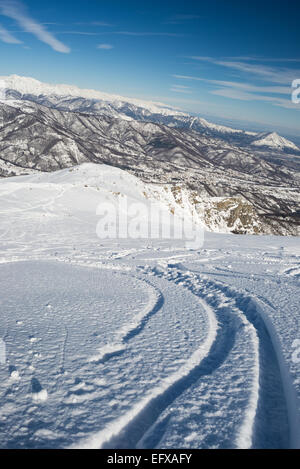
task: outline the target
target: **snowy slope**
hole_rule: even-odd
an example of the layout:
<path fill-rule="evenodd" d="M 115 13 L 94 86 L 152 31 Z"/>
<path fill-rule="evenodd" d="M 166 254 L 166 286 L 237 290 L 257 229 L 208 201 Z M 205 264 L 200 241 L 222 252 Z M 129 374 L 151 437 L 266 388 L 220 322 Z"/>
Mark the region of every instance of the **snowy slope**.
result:
<path fill-rule="evenodd" d="M 7 448 L 251 448 L 275 448 L 300 447 L 299 289 L 300 253 L 297 239 L 277 237 L 258 237 L 205 233 L 204 245 L 191 250 L 181 240 L 153 238 L 100 239 L 95 232 L 101 216 L 96 210 L 99 202 L 117 204 L 120 189 L 133 202 L 148 204 L 155 192 L 136 178 L 115 168 L 89 164 L 56 173 L 16 177 L 0 180 L 0 315 L 0 338 L 6 349 L 6 357 L 0 356 L 0 448 Z M 158 201 L 157 210 L 163 210 L 166 201 Z"/>
<path fill-rule="evenodd" d="M 296 240 L 270 237 L 258 238 L 205 234 L 205 245 L 195 250 L 185 249 L 183 241 L 172 239 L 99 239 L 95 234 L 100 215 L 96 210 L 99 202 L 117 204 L 120 190 L 132 201 L 147 204 L 157 193 L 136 178 L 116 168 L 88 164 L 81 167 L 50 174 L 41 174 L 2 180 L 0 186 L 1 248 L 0 252 L 1 316 L 0 335 L 6 346 L 6 362 L 0 365 L 0 415 L 6 431 L 1 432 L 0 444 L 1 448 L 109 447 L 220 448 L 237 447 L 299 447 L 300 373 L 297 351 L 299 331 L 299 248 Z M 167 211 L 164 199 L 155 207 Z"/>
<path fill-rule="evenodd" d="M 124 119 L 103 115 L 84 114 L 62 111 L 28 101 L 16 100 L 0 104 L 0 175 L 5 177 L 32 172 L 45 171 L 49 172 L 90 162 L 115 166 L 129 171 L 145 181 L 162 185 L 172 184 L 189 193 L 196 203 L 204 201 L 213 207 L 213 218 L 220 218 L 218 214 L 219 198 L 239 198 L 240 202 L 226 224 L 221 222 L 227 229 L 241 233 L 252 233 L 256 231 L 262 233 L 298 234 L 297 220 L 277 217 L 282 214 L 287 217 L 298 209 L 300 172 L 296 161 L 291 167 L 285 156 L 279 163 L 266 161 L 248 150 L 215 138 L 204 136 L 192 130 L 183 130 L 149 122 Z M 245 226 L 237 228 L 234 224 L 239 211 L 246 220 Z M 272 220 L 266 216 L 261 220 L 260 227 L 257 231 L 257 215 L 274 214 Z"/>
<path fill-rule="evenodd" d="M 15 197 L 21 198 L 23 207 L 30 205 L 37 210 L 36 217 L 62 217 L 63 219 L 75 210 L 79 212 L 96 213 L 97 207 L 103 204 L 111 204 L 111 208 L 119 215 L 123 203 L 134 211 L 135 204 L 141 204 L 141 218 L 143 218 L 143 208 L 151 216 L 153 210 L 160 211 L 160 223 L 172 225 L 184 221 L 191 222 L 192 230 L 203 229 L 222 233 L 237 232 L 259 233 L 262 228 L 262 223 L 250 202 L 240 197 L 205 197 L 183 187 L 170 184 L 156 184 L 146 183 L 125 171 L 111 166 L 86 163 L 79 166 L 51 173 L 35 173 L 25 176 L 11 177 L 0 186 L 0 195 L 15 193 Z M 11 205 L 7 199 L 7 213 L 9 213 Z"/>

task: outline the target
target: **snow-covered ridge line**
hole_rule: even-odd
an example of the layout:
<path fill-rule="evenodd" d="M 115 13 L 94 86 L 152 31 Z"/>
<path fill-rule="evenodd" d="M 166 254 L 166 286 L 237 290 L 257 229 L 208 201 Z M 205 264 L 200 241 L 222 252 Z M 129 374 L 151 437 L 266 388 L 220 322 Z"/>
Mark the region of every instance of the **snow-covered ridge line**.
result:
<path fill-rule="evenodd" d="M 147 101 L 110 94 L 96 90 L 90 89 L 83 89 L 74 85 L 62 84 L 54 84 L 44 83 L 31 77 L 22 77 L 14 74 L 10 76 L 0 76 L 0 80 L 4 81 L 7 89 L 18 91 L 24 95 L 31 94 L 36 96 L 43 95 L 48 96 L 85 98 L 92 100 L 99 100 L 118 105 L 129 103 L 148 110 L 152 113 L 156 113 L 168 116 L 175 116 L 190 117 L 188 113 L 182 112 L 177 110 L 171 106 L 164 103 Z M 235 129 L 231 127 L 212 123 L 203 118 L 195 117 L 191 121 L 190 128 L 193 129 L 195 124 L 199 123 L 205 128 L 225 134 L 235 133 L 240 134 L 245 134 L 251 136 L 255 136 L 259 133 Z"/>
<path fill-rule="evenodd" d="M 58 109 L 69 110 L 75 112 L 85 112 L 93 114 L 106 114 L 128 120 L 146 120 L 152 122 L 161 123 L 169 126 L 189 129 L 215 136 L 225 140 L 238 139 L 243 144 L 268 147 L 274 150 L 282 150 L 287 149 L 299 152 L 299 146 L 273 132 L 260 133 L 238 129 L 223 125 L 214 124 L 201 117 L 195 117 L 172 106 L 159 102 L 148 101 L 111 94 L 91 89 L 82 89 L 74 85 L 60 84 L 50 84 L 41 82 L 33 78 L 12 75 L 10 76 L 0 76 L 0 81 L 4 82 L 5 88 L 9 93 L 9 99 L 15 99 L 14 92 L 21 94 L 19 99 L 32 101 L 42 104 L 46 101 L 48 106 Z"/>
<path fill-rule="evenodd" d="M 235 129 L 231 127 L 212 123 L 203 118 L 195 118 L 191 124 L 191 128 L 193 128 L 193 124 L 197 122 L 201 123 L 203 126 L 205 128 L 216 131 L 224 134 L 229 133 L 244 134 L 250 136 L 258 136 L 257 132 L 244 131 L 244 130 L 239 129 Z"/>
<path fill-rule="evenodd" d="M 62 84 L 50 84 L 41 82 L 33 78 L 27 77 L 23 77 L 16 75 L 9 76 L 0 76 L 0 80 L 4 81 L 6 89 L 9 89 L 17 91 L 25 95 L 30 94 L 37 96 L 42 95 L 66 97 L 79 97 L 94 100 L 99 100 L 108 102 L 112 102 L 116 105 L 120 104 L 129 103 L 142 107 L 154 113 L 161 113 L 165 115 L 186 115 L 184 112 L 180 112 L 168 105 L 160 102 L 154 102 L 141 100 L 133 98 L 124 97 L 95 90 L 89 89 L 82 89 L 74 85 Z"/>

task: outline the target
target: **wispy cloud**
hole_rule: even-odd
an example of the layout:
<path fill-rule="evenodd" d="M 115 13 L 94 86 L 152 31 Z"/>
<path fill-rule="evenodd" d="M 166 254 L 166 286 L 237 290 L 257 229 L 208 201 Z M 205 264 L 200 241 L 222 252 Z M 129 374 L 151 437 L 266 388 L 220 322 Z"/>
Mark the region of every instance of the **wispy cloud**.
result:
<path fill-rule="evenodd" d="M 76 22 L 72 24 L 77 25 L 84 25 L 97 26 L 108 27 L 112 27 L 116 25 L 113 25 L 113 24 L 101 21 L 94 21 L 90 22 Z"/>
<path fill-rule="evenodd" d="M 101 44 L 97 45 L 98 50 L 99 49 L 106 50 L 110 50 L 114 48 L 114 46 L 110 44 Z"/>
<path fill-rule="evenodd" d="M 177 14 L 172 16 L 163 23 L 164 24 L 175 24 L 173 25 L 179 24 L 186 23 L 184 22 L 200 19 L 201 17 L 201 16 L 193 14 Z"/>
<path fill-rule="evenodd" d="M 236 76 L 238 75 L 240 81 L 226 80 L 218 80 L 186 75 L 172 75 L 175 79 L 197 81 L 217 86 L 217 89 L 210 90 L 210 93 L 218 96 L 245 101 L 259 101 L 289 109 L 300 109 L 291 100 L 291 84 L 294 79 L 300 76 L 300 71 L 293 68 L 278 66 L 279 61 L 274 65 L 266 65 L 267 62 L 273 62 L 273 59 L 265 59 L 266 64 L 252 57 L 240 57 L 239 60 L 232 60 L 202 56 L 190 56 L 189 58 L 196 61 L 207 62 L 217 66 L 229 69 Z M 286 58 L 281 62 L 292 63 L 297 63 L 299 59 L 291 58 Z"/>
<path fill-rule="evenodd" d="M 226 60 L 248 61 L 267 62 L 272 63 L 270 62 L 277 63 L 295 63 L 300 62 L 300 58 L 281 58 L 283 57 L 272 58 L 268 57 L 268 58 L 256 56 L 234 56 L 232 57 L 225 57 Z"/>
<path fill-rule="evenodd" d="M 252 84 L 239 82 L 228 81 L 208 79 L 198 77 L 181 75 L 173 75 L 174 78 L 195 81 L 199 81 L 221 86 L 239 89 L 245 91 L 261 93 L 283 94 L 290 95 L 291 93 L 291 86 L 257 86 Z"/>
<path fill-rule="evenodd" d="M 291 83 L 294 79 L 300 76 L 300 70 L 293 70 L 289 68 L 275 66 L 271 67 L 268 65 L 260 64 L 256 64 L 239 61 L 232 61 L 217 59 L 211 57 L 195 56 L 191 56 L 188 58 L 198 61 L 210 62 L 210 63 L 224 67 L 242 72 L 242 73 L 255 76 L 257 78 L 268 81 L 273 83 L 284 84 L 286 85 Z"/>
<path fill-rule="evenodd" d="M 178 93 L 182 93 L 189 94 L 191 93 L 190 87 L 182 85 L 175 84 L 171 86 L 170 91 Z"/>
<path fill-rule="evenodd" d="M 299 110 L 299 106 L 293 103 L 290 99 L 275 97 L 268 96 L 250 93 L 233 89 L 227 88 L 223 88 L 221 89 L 213 90 L 211 93 L 218 96 L 245 101 L 262 101 L 267 102 L 276 106 L 282 107 L 288 109 Z"/>
<path fill-rule="evenodd" d="M 191 88 L 188 86 L 182 85 L 176 84 L 172 86 L 185 89 Z M 172 76 L 176 77 L 178 76 L 174 75 Z"/>
<path fill-rule="evenodd" d="M 62 24 L 57 22 L 43 22 L 40 24 L 44 25 L 57 26 L 62 26 Z"/>
<path fill-rule="evenodd" d="M 177 37 L 181 37 L 184 35 L 182 34 L 166 32 L 143 32 L 123 31 L 113 31 L 115 32 L 111 32 L 111 34 L 123 35 L 134 36 L 162 36 Z"/>
<path fill-rule="evenodd" d="M 198 81 L 202 81 L 203 79 L 201 78 L 192 76 L 184 75 L 173 74 L 172 77 L 179 79 L 190 80 Z"/>
<path fill-rule="evenodd" d="M 81 31 L 71 30 L 69 31 L 60 31 L 56 32 L 59 34 L 70 35 L 76 35 L 93 36 L 98 36 L 103 34 L 101 33 L 86 31 Z"/>
<path fill-rule="evenodd" d="M 23 42 L 16 38 L 8 31 L 3 27 L 0 24 L 0 40 L 6 43 L 13 44 L 20 44 Z"/>
<path fill-rule="evenodd" d="M 70 31 L 65 30 L 63 31 L 58 31 L 56 32 L 60 34 L 79 35 L 96 36 L 119 35 L 126 36 L 141 37 L 145 36 L 146 37 L 157 36 L 182 37 L 185 35 L 177 33 L 161 32 L 147 32 L 125 31 L 105 31 L 107 32 L 99 31 L 98 32 L 92 31 L 88 31 L 68 30 Z"/>
<path fill-rule="evenodd" d="M 58 52 L 65 53 L 70 53 L 70 48 L 54 37 L 54 35 L 48 32 L 44 25 L 31 18 L 27 12 L 26 8 L 20 1 L 16 0 L 0 0 L 0 14 L 8 17 L 14 20 L 27 32 L 31 33 L 41 41 L 49 45 L 53 49 Z"/>

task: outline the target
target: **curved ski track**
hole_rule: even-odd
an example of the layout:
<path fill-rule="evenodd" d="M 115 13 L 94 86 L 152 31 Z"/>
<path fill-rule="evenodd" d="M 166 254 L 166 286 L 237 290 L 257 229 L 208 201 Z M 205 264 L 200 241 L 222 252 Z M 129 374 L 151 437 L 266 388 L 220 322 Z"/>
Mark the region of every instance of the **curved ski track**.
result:
<path fill-rule="evenodd" d="M 218 336 L 219 340 L 217 344 L 225 360 L 228 353 L 234 341 L 235 330 L 228 328 L 229 323 L 217 313 L 216 306 L 224 295 L 232 304 L 231 310 L 224 311 L 227 317 L 238 314 L 243 315 L 249 325 L 254 328 L 257 342 L 254 337 L 254 345 L 257 349 L 259 375 L 257 383 L 253 383 L 253 389 L 249 407 L 246 413 L 245 420 L 236 439 L 236 446 L 242 448 L 281 448 L 294 447 L 299 444 L 293 416 L 294 409 L 292 392 L 289 388 L 289 379 L 282 379 L 286 371 L 279 355 L 279 347 L 275 346 L 276 339 L 270 333 L 271 324 L 269 324 L 259 303 L 261 301 L 234 289 L 221 282 L 217 282 L 197 272 L 188 271 L 182 264 L 168 264 L 168 267 L 151 269 L 156 275 L 163 276 L 176 283 L 182 283 L 194 293 L 202 298 L 213 308 L 217 316 L 221 330 L 224 326 L 228 329 Z M 213 357 L 214 351 L 212 347 L 209 356 L 217 369 L 218 363 Z M 230 322 L 230 327 L 234 326 L 234 322 Z M 223 336 L 223 345 L 220 340 Z M 268 302 L 264 302 L 267 307 Z"/>
<path fill-rule="evenodd" d="M 205 344 L 192 355 L 179 370 L 165 379 L 127 413 L 96 434 L 89 437 L 72 447 L 103 448 L 127 448 L 146 447 L 144 440 L 164 411 L 170 407 L 177 398 L 207 375 L 211 374 L 221 366 L 234 346 L 237 329 L 241 327 L 241 317 L 248 332 L 254 356 L 254 372 L 251 376 L 251 389 L 248 406 L 245 411 L 244 420 L 236 435 L 234 446 L 238 448 L 285 448 L 293 446 L 294 437 L 291 422 L 291 410 L 288 406 L 286 392 L 283 383 L 277 355 L 268 330 L 262 317 L 259 305 L 253 298 L 236 291 L 224 284 L 187 270 L 180 264 L 169 264 L 168 267 L 140 268 L 141 273 L 163 277 L 175 284 L 180 284 L 197 296 L 208 315 L 210 323 L 209 333 Z M 124 344 L 142 330 L 145 323 L 163 304 L 164 300 L 160 291 L 154 305 L 146 314 L 142 314 L 137 323 L 121 336 Z M 166 426 L 170 417 L 165 417 L 164 421 Z M 225 308 L 223 305 L 225 299 L 227 303 Z"/>

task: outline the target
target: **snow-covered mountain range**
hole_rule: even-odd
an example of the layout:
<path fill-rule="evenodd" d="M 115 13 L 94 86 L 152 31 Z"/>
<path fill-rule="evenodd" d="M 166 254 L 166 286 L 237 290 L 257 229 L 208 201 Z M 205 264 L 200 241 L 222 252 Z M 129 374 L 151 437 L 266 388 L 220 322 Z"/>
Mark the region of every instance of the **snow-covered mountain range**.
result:
<path fill-rule="evenodd" d="M 1 81 L 5 84 L 6 96 L 10 98 L 28 100 L 61 110 L 97 114 L 104 114 L 115 117 L 131 118 L 137 120 L 144 120 L 181 128 L 191 129 L 207 135 L 234 141 L 244 145 L 258 145 L 280 150 L 285 149 L 293 150 L 300 153 L 298 146 L 273 132 L 262 134 L 233 128 L 212 123 L 200 117 L 195 117 L 159 102 L 153 102 L 113 95 L 93 90 L 81 89 L 76 86 L 62 84 L 50 85 L 31 78 L 12 75 L 0 77 Z"/>
<path fill-rule="evenodd" d="M 189 199 L 194 201 L 208 228 L 215 230 L 235 231 L 242 233 L 252 232 L 282 234 L 299 234 L 299 219 L 293 215 L 299 210 L 300 167 L 295 144 L 275 134 L 258 134 L 212 124 L 201 118 L 193 117 L 158 103 L 147 103 L 65 85 L 46 85 L 32 79 L 12 76 L 1 78 L 5 85 L 5 98 L 0 103 L 0 173 L 2 177 L 42 171 L 54 171 L 88 162 L 105 164 L 121 168 L 133 174 L 147 184 L 166 185 L 178 195 L 177 200 L 181 203 L 183 191 L 189 190 Z M 236 219 L 243 217 L 243 221 L 236 230 Z"/>
<path fill-rule="evenodd" d="M 57 85 L 43 83 L 35 79 L 27 77 L 22 77 L 15 75 L 9 76 L 1 76 L 0 79 L 5 85 L 6 92 L 9 97 L 14 91 L 17 96 L 27 100 L 29 96 L 34 97 L 38 100 L 47 99 L 54 102 L 60 99 L 61 103 L 65 100 L 67 101 L 78 98 L 82 98 L 91 104 L 98 104 L 100 110 L 105 107 L 105 103 L 109 104 L 116 109 L 121 109 L 122 106 L 130 104 L 137 107 L 142 108 L 152 114 L 159 113 L 166 115 L 185 115 L 185 114 L 167 106 L 163 103 L 146 101 L 114 95 L 94 90 L 82 89 L 76 86 L 63 84 L 55 84 Z M 95 105 L 95 110 L 98 108 Z"/>

